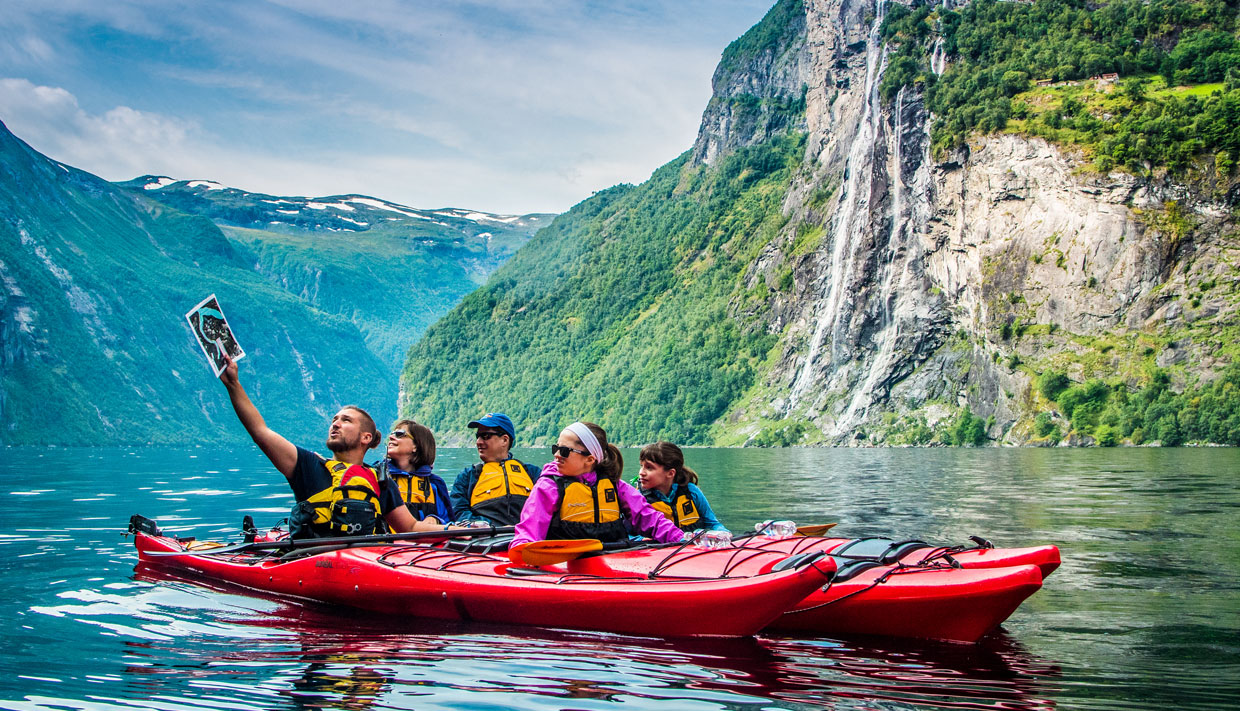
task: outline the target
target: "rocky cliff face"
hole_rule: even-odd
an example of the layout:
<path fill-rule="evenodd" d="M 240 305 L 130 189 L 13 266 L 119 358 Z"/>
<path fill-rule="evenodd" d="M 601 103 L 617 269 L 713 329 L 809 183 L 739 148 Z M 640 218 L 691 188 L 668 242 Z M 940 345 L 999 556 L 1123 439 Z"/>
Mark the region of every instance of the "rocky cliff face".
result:
<path fill-rule="evenodd" d="M 892 425 L 909 415 L 932 425 L 966 407 L 987 420 L 990 437 L 1017 444 L 1029 439 L 1028 422 L 1040 404 L 1031 380 L 1044 368 L 1059 366 L 1075 378 L 1135 375 L 1144 362 L 1190 364 L 1185 373 L 1209 377 L 1217 363 L 1219 328 L 1235 322 L 1235 308 L 1213 284 L 1237 279 L 1229 265 L 1236 249 L 1225 235 L 1236 231 L 1227 207 L 1198 197 L 1181 185 L 1079 171 L 1075 157 L 1041 140 L 1009 135 L 980 137 L 958 154 L 935 162 L 929 152 L 930 117 L 919 93 L 909 89 L 884 102 L 877 91 L 889 56 L 877 32 L 889 2 L 885 0 L 807 0 L 778 5 L 792 18 L 771 45 L 716 73 L 715 97 L 704 118 L 694 157 L 700 163 L 763 138 L 766 124 L 744 123 L 720 108 L 740 94 L 765 97 L 768 104 L 798 84 L 803 87 L 804 115 L 799 127 L 808 134 L 804 166 L 783 204 L 788 223 L 745 275 L 750 287 L 763 279 L 773 290 L 764 315 L 770 332 L 782 335 L 782 353 L 762 385 L 728 417 L 730 430 L 751 437 L 773 419 L 806 424 L 801 442 L 883 443 Z M 784 292 L 773 287 L 789 269 L 794 287 Z M 935 71 L 943 71 L 941 51 L 934 52 Z"/>

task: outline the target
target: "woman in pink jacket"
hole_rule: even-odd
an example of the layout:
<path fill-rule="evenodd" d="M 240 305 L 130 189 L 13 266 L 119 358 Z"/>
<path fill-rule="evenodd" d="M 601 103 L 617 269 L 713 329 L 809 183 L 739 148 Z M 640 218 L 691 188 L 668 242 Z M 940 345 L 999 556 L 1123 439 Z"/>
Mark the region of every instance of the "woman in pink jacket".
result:
<path fill-rule="evenodd" d="M 681 541 L 686 535 L 668 519 L 653 508 L 636 488 L 621 480 L 623 461 L 620 451 L 608 443 L 605 431 L 596 424 L 575 422 L 560 433 L 557 443 L 552 446 L 553 461 L 543 466 L 542 472 L 523 508 L 511 547 L 539 540 L 580 539 L 596 539 L 607 542 L 624 540 L 631 533 L 649 536 L 660 542 Z"/>

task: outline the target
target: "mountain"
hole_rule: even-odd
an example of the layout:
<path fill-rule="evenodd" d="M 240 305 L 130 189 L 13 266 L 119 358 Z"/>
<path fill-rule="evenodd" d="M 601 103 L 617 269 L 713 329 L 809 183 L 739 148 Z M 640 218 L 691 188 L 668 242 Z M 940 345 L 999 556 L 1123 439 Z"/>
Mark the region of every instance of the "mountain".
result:
<path fill-rule="evenodd" d="M 427 327 L 482 282 L 553 216 L 544 214 L 498 215 L 454 208 L 423 210 L 356 194 L 314 198 L 277 196 L 243 191 L 206 180 L 178 181 L 168 177 L 147 175 L 117 185 L 184 212 L 210 218 L 260 273 L 283 289 L 328 312 L 350 320 L 362 331 L 371 350 L 394 371 L 398 370 L 408 348 Z"/>
<path fill-rule="evenodd" d="M 39 154 L 0 125 L 0 415 L 2 444 L 80 445 L 169 443 L 210 445 L 248 441 L 182 316 L 208 294 L 215 293 L 248 356 L 240 362 L 244 384 L 271 426 L 302 445 L 317 446 L 331 415 L 340 406 L 354 401 L 386 420 L 393 408 L 379 396 L 394 391 L 396 374 L 373 354 L 353 322 L 311 306 L 253 270 L 253 256 L 238 247 L 207 219 L 188 215 Z"/>
<path fill-rule="evenodd" d="M 642 183 L 605 190 L 557 218 L 411 348 L 401 379 L 400 409 L 447 433 L 464 436 L 463 424 L 482 410 L 506 410 L 526 441 L 546 438 L 574 419 L 593 419 L 626 444 L 668 439 L 687 444 L 1080 444 L 1240 442 L 1240 366 L 1234 366 L 1240 310 L 1236 162 L 1240 155 L 1240 54 L 1235 7 L 1187 0 L 922 3 L 780 0 L 762 21 L 724 51 L 695 145 Z"/>

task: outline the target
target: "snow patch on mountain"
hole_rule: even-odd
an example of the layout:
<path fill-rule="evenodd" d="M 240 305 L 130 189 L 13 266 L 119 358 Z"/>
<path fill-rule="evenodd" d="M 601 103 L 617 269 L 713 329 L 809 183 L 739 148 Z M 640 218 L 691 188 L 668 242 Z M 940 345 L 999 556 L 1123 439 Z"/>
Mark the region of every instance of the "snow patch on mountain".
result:
<path fill-rule="evenodd" d="M 404 209 L 400 209 L 392 204 L 383 202 L 375 199 L 359 197 L 352 197 L 345 200 L 344 202 L 355 203 L 382 210 L 393 212 L 411 217 L 415 217 L 423 219 L 429 219 L 422 215 Z"/>
<path fill-rule="evenodd" d="M 144 190 L 157 190 L 177 182 L 175 179 L 165 176 L 161 176 L 143 186 Z"/>
<path fill-rule="evenodd" d="M 348 212 L 352 212 L 356 209 L 344 202 L 336 203 L 325 203 L 313 201 L 310 201 L 304 204 L 307 208 L 318 210 L 323 210 L 328 208 L 332 208 Z"/>

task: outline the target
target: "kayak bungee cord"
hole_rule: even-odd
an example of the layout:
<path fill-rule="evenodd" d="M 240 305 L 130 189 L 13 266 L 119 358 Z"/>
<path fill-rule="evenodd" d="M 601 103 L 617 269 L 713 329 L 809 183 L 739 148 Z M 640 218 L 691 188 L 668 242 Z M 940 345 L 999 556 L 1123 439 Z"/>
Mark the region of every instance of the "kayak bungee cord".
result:
<path fill-rule="evenodd" d="M 962 545 L 940 547 L 922 559 L 922 563 L 930 562 L 940 558 L 945 558 L 950 562 L 956 562 L 951 558 L 951 554 L 954 554 L 977 550 L 987 550 L 996 548 L 990 540 L 977 536 L 970 536 L 970 538 L 976 545 L 972 546 Z"/>
<path fill-rule="evenodd" d="M 822 608 L 858 596 L 875 588 L 884 583 L 894 575 L 947 570 L 960 567 L 958 563 L 954 565 L 947 565 L 935 563 L 926 566 L 922 563 L 908 565 L 898 562 L 894 564 L 895 566 L 881 575 L 873 582 L 864 588 L 852 592 L 835 599 L 823 602 L 812 606 L 787 611 L 783 614 L 798 614 Z M 827 592 L 838 579 L 834 576 L 820 589 L 823 593 Z"/>

